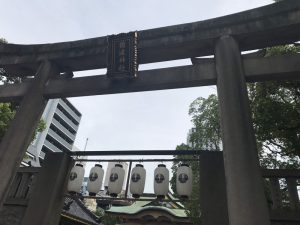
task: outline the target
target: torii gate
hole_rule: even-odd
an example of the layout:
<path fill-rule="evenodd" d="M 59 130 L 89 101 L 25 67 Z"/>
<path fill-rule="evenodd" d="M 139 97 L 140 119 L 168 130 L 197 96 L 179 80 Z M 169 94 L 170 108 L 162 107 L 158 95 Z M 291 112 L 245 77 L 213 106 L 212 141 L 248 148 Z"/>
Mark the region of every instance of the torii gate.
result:
<path fill-rule="evenodd" d="M 10 185 L 18 168 L 48 99 L 55 98 L 109 94 L 157 90 L 212 85 L 217 85 L 220 108 L 227 192 L 229 219 L 231 225 L 265 225 L 270 224 L 269 216 L 264 194 L 248 100 L 246 82 L 254 82 L 285 79 L 300 79 L 300 59 L 299 55 L 271 57 L 266 58 L 254 57 L 248 58 L 241 56 L 241 51 L 257 49 L 277 45 L 293 43 L 300 40 L 300 0 L 287 0 L 282 2 L 240 13 L 204 21 L 141 31 L 138 32 L 139 38 L 138 48 L 139 52 L 138 60 L 140 64 L 204 56 L 215 55 L 214 59 L 200 59 L 196 65 L 141 71 L 136 79 L 119 82 L 113 82 L 105 76 L 95 76 L 76 78 L 66 78 L 60 77 L 60 73 L 65 72 L 105 68 L 107 50 L 106 37 L 97 38 L 71 42 L 37 45 L 22 45 L 6 44 L 0 46 L 0 65 L 12 75 L 35 76 L 30 80 L 21 84 L 5 85 L 0 86 L 0 101 L 5 102 L 21 100 L 21 105 L 15 117 L 0 146 L 0 205 L 3 204 Z"/>

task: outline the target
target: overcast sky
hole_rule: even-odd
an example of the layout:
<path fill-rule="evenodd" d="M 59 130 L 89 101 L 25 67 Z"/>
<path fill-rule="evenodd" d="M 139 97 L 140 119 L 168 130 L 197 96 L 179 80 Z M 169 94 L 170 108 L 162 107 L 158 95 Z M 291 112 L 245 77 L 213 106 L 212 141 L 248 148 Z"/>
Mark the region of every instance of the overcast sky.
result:
<path fill-rule="evenodd" d="M 0 20 L 0 37 L 6 38 L 8 42 L 22 44 L 47 43 L 77 40 L 109 35 L 124 32 L 134 31 L 198 21 L 234 13 L 272 3 L 271 0 L 151 0 L 90 0 L 86 1 L 80 0 L 0 0 L 1 9 Z M 200 88 L 193 88 L 139 93 L 73 98 L 69 99 L 82 114 L 82 119 L 75 143 L 79 148 L 84 149 L 85 139 L 89 138 L 87 150 L 114 150 L 173 149 L 179 144 L 186 141 L 186 136 L 191 124 L 188 114 L 189 104 L 199 96 L 205 97 L 216 92 L 215 87 L 204 87 Z M 179 65 L 189 63 L 188 59 L 175 62 L 159 63 L 160 67 Z M 141 65 L 139 69 L 146 69 L 158 67 L 153 65 Z M 102 71 L 91 71 L 90 74 L 98 74 Z M 148 187 L 145 191 L 151 191 L 153 187 Z M 149 174 L 152 180 L 151 170 Z"/>

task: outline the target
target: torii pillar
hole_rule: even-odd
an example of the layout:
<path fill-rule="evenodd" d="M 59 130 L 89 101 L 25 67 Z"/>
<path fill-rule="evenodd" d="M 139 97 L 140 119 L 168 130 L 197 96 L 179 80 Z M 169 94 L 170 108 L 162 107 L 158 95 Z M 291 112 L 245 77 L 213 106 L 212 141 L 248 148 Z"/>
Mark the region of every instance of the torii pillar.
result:
<path fill-rule="evenodd" d="M 34 133 L 48 100 L 44 98 L 43 93 L 45 87 L 49 79 L 59 75 L 59 71 L 56 65 L 49 61 L 42 61 L 30 87 L 22 100 L 17 112 L 0 144 L 0 175 L 1 179 L 0 188 L 0 208 L 1 208 L 5 200 L 12 182 L 31 141 Z"/>
<path fill-rule="evenodd" d="M 270 219 L 264 192 L 257 151 L 256 141 L 255 139 L 247 91 L 244 71 L 238 44 L 234 38 L 230 36 L 223 36 L 217 42 L 215 48 L 215 54 L 217 77 L 217 86 L 221 123 L 225 172 L 228 206 L 229 221 L 230 225 L 270 225 Z"/>

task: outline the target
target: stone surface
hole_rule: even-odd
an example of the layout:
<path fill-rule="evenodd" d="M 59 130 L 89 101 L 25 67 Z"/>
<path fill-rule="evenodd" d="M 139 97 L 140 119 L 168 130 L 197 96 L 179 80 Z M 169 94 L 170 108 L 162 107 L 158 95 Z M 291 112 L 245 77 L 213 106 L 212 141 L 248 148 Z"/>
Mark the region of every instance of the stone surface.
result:
<path fill-rule="evenodd" d="M 218 93 L 220 114 L 225 171 L 229 219 L 230 225 L 266 225 L 270 224 L 270 219 L 263 187 L 262 178 L 259 163 L 255 137 L 251 118 L 249 102 L 247 92 L 245 76 L 242 63 L 240 50 L 237 42 L 230 36 L 224 36 L 217 42 L 215 53 L 217 76 L 217 89 Z"/>
<path fill-rule="evenodd" d="M 18 225 L 20 224 L 25 212 L 26 208 L 27 207 L 22 206 L 10 205 L 9 206 L 5 205 L 0 211 L 0 224 L 3 225 Z"/>
<path fill-rule="evenodd" d="M 68 178 L 71 168 L 74 164 L 72 158 L 65 153 L 47 153 L 44 163 L 38 178 L 36 187 L 34 189 L 21 225 L 56 225 L 59 223 L 60 215 L 64 202 L 64 195 L 66 194 L 67 188 Z"/>
<path fill-rule="evenodd" d="M 44 97 L 43 94 L 44 87 L 50 77 L 57 74 L 56 68 L 51 62 L 43 62 L 38 70 L 35 78 L 31 84 L 23 99 L 17 112 L 0 144 L 0 175 L 1 179 L 0 188 L 0 209 L 5 200 L 16 173 L 22 161 L 28 146 L 32 140 L 33 135 L 42 113 L 46 105 L 47 101 Z"/>
<path fill-rule="evenodd" d="M 203 225 L 229 225 L 228 217 L 228 213 L 226 191 L 226 187 L 224 167 L 223 156 L 223 152 L 215 152 L 207 151 L 200 155 L 200 196 L 201 220 Z"/>
<path fill-rule="evenodd" d="M 299 40 L 300 36 L 299 32 L 300 26 L 300 1 L 296 0 L 286 0 L 282 2 L 243 12 L 204 21 L 146 30 L 138 31 L 138 49 L 139 53 L 138 60 L 141 64 L 210 55 L 214 54 L 214 45 L 217 39 L 221 36 L 227 34 L 233 35 L 241 43 L 241 50 L 245 50 L 256 49 L 268 46 L 291 43 Z M 106 54 L 107 44 L 107 36 L 84 40 L 60 43 L 39 45 L 0 45 L 0 66 L 4 66 L 10 74 L 29 74 L 36 70 L 39 61 L 44 60 L 55 60 L 63 71 L 89 70 L 93 69 L 104 68 L 107 66 Z"/>
<path fill-rule="evenodd" d="M 216 84 L 217 77 L 214 59 L 206 59 L 196 63 L 194 66 L 184 66 L 160 69 L 141 71 L 138 74 L 138 79 L 130 80 L 124 80 L 117 82 L 113 82 L 102 75 L 85 77 L 81 77 L 69 79 L 54 79 L 50 80 L 44 91 L 44 96 L 47 98 L 74 97 L 78 96 L 101 95 L 106 94 L 134 92 L 158 90 L 190 87 L 212 85 Z M 270 80 L 300 79 L 300 55 L 294 55 L 292 56 L 280 56 L 263 58 L 261 57 L 243 58 L 243 65 L 245 69 L 245 77 L 247 82 L 256 82 Z M 0 102 L 19 101 L 29 88 L 32 82 L 29 81 L 21 84 L 5 85 L 0 86 Z"/>

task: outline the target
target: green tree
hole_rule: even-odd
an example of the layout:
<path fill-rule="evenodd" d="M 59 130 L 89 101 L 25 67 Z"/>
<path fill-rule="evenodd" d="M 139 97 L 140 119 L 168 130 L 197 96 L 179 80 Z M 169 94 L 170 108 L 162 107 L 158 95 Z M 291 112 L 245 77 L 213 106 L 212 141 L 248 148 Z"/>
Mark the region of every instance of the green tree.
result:
<path fill-rule="evenodd" d="M 265 168 L 300 168 L 300 163 L 299 159 L 300 153 L 300 80 L 292 81 L 273 81 L 258 83 L 247 84 L 253 122 L 258 148 L 261 166 Z M 190 136 L 190 146 L 183 144 L 177 146 L 177 149 L 184 150 L 196 149 L 220 150 L 221 146 L 221 131 L 219 119 L 218 102 L 216 95 L 211 95 L 207 98 L 200 97 L 191 103 L 189 111 L 193 125 L 194 131 Z M 299 53 L 300 47 L 296 45 L 285 45 L 266 49 L 266 53 L 265 57 L 280 55 L 289 55 Z M 200 215 L 199 208 L 197 203 L 191 203 L 185 205 L 192 216 L 192 221 L 194 215 Z M 176 191 L 175 173 L 179 163 L 175 161 L 172 168 L 173 174 L 171 181 L 171 186 L 174 192 Z M 192 195 L 192 199 L 196 199 L 198 193 L 196 187 Z M 194 162 L 191 162 L 194 174 L 198 174 L 198 168 L 193 166 Z M 194 185 L 199 189 L 196 181 Z M 178 156 L 177 159 L 183 158 L 183 156 Z"/>
<path fill-rule="evenodd" d="M 300 80 L 294 80 L 292 81 L 272 81 L 247 84 L 250 103 L 255 133 L 260 154 L 263 166 L 277 168 L 284 166 L 288 166 L 289 162 L 298 165 L 300 151 Z M 219 121 L 218 102 L 216 95 L 211 95 L 207 98 L 200 97 L 191 103 L 189 113 L 192 119 L 194 130 L 190 138 L 193 149 L 205 149 L 220 150 L 221 146 L 221 130 Z M 285 46 L 280 46 L 266 49 L 266 53 L 265 57 L 280 55 L 285 55 L 298 54 L 300 47 L 296 45 L 289 45 Z M 280 159 L 282 161 L 274 163 Z"/>
<path fill-rule="evenodd" d="M 193 201 L 183 201 L 182 203 L 184 204 L 186 211 L 187 214 L 193 223 L 199 225 L 200 218 L 201 214 L 199 202 L 200 196 L 199 188 L 200 182 L 199 165 L 199 161 L 195 161 L 196 156 L 180 155 L 176 156 L 173 157 L 177 160 L 179 160 L 174 162 L 171 168 L 172 173 L 173 175 L 170 181 L 171 189 L 173 190 L 175 197 L 179 197 L 176 192 L 176 172 L 178 167 L 181 163 L 182 161 L 187 159 L 190 160 L 194 160 L 188 163 L 189 165 L 192 169 L 193 173 L 192 200 Z M 176 147 L 176 150 L 192 150 L 193 148 L 185 144 L 181 144 Z"/>
<path fill-rule="evenodd" d="M 198 98 L 191 103 L 189 110 L 189 114 L 191 117 L 195 132 L 191 132 L 190 141 L 194 149 L 207 149 L 220 150 L 221 136 L 221 130 L 219 120 L 218 104 L 218 100 L 216 95 L 210 95 L 207 99 L 202 97 Z"/>
<path fill-rule="evenodd" d="M 292 81 L 274 81 L 259 83 L 248 84 L 248 90 L 257 142 L 259 149 L 259 153 L 261 165 L 266 168 L 299 168 L 300 144 L 300 80 L 294 80 Z M 273 47 L 266 50 L 266 57 L 273 56 L 298 54 L 300 50 L 299 45 L 286 45 Z"/>
<path fill-rule="evenodd" d="M 14 109 L 13 111 L 9 103 L 0 103 L 0 142 L 1 142 L 4 135 L 6 131 L 7 130 L 11 120 L 12 120 L 15 114 L 15 113 Z"/>
<path fill-rule="evenodd" d="M 0 103 L 0 142 L 1 142 L 10 124 L 10 123 L 14 117 L 16 110 L 12 107 L 10 103 Z M 34 134 L 33 139 L 35 139 L 36 135 L 38 132 L 42 132 L 46 127 L 46 125 L 45 121 L 41 119 L 36 129 Z"/>
<path fill-rule="evenodd" d="M 218 100 L 216 95 L 211 95 L 207 98 L 199 97 L 190 104 L 189 112 L 193 125 L 193 132 L 190 133 L 189 141 L 189 145 L 183 143 L 177 146 L 175 150 L 199 150 L 203 149 L 212 150 L 221 150 L 221 130 L 219 120 L 218 104 Z M 187 214 L 190 217 L 193 224 L 199 224 L 201 217 L 201 213 L 199 204 L 200 196 L 199 188 L 200 182 L 199 165 L 199 161 L 190 161 L 189 164 L 192 169 L 193 173 L 192 201 L 184 202 L 183 203 L 185 206 Z M 171 168 L 173 175 L 170 182 L 172 189 L 176 196 L 176 172 L 178 167 L 182 161 L 179 160 L 193 159 L 197 158 L 194 156 L 181 156 L 175 156 L 176 161 L 173 164 L 172 168 Z"/>
<path fill-rule="evenodd" d="M 116 216 L 107 214 L 105 213 L 101 218 L 101 220 L 102 224 L 107 225 L 116 225 L 120 223 L 120 218 Z"/>

